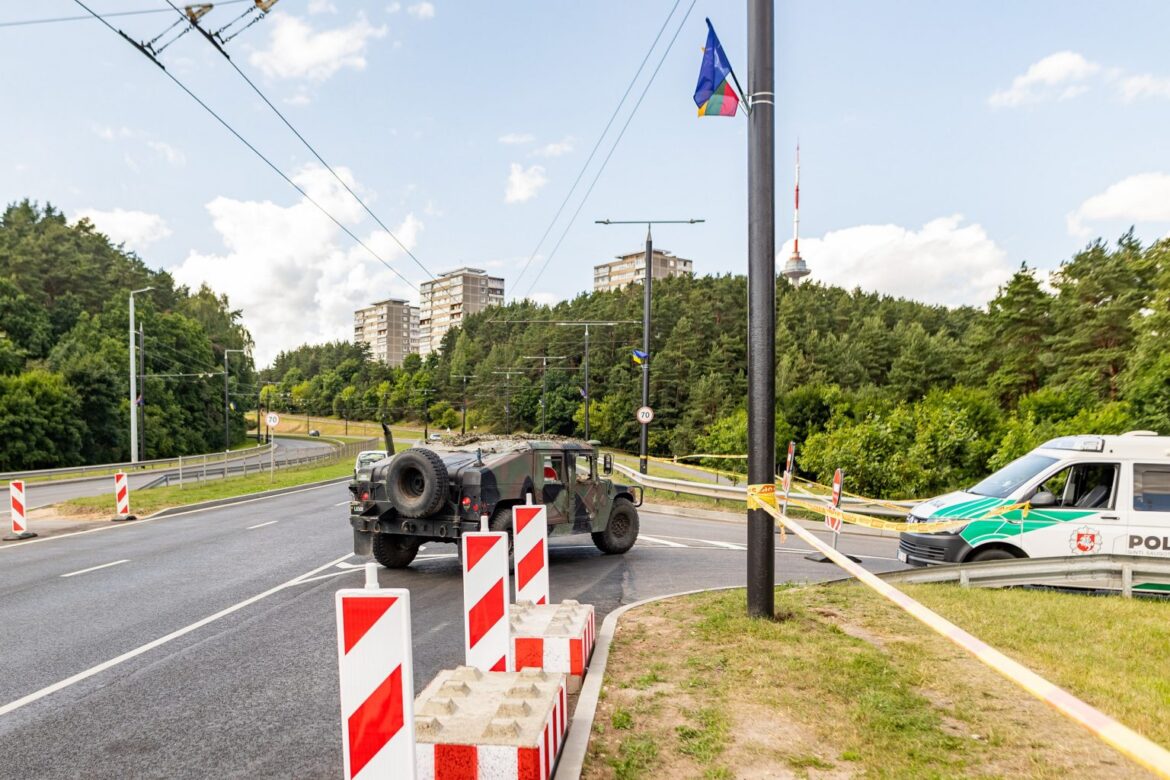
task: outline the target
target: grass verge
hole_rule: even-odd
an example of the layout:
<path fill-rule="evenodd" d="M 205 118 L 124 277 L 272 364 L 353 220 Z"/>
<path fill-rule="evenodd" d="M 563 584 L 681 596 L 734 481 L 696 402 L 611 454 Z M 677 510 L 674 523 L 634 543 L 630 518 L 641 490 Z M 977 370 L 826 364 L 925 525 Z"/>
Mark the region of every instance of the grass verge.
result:
<path fill-rule="evenodd" d="M 338 463 L 277 470 L 272 478 L 268 472 L 208 481 L 200 484 L 187 484 L 182 488 L 174 486 L 131 492 L 131 511 L 140 517 L 163 509 L 304 484 L 352 474 L 352 461 Z M 56 505 L 59 514 L 65 516 L 110 516 L 114 508 L 112 490 L 96 496 L 74 498 Z"/>
<path fill-rule="evenodd" d="M 944 778 L 959 777 L 1116 778 L 1149 776 L 1119 754 L 860 585 L 778 589 L 776 621 L 748 620 L 744 590 L 710 593 L 653 604 L 627 614 L 620 623 L 611 654 L 583 778 L 884 777 Z M 916 586 L 912 595 L 1163 745 L 1170 742 L 1166 702 L 1170 671 L 1161 660 L 1169 641 L 1170 603 L 1029 591 L 965 590 L 950 586 Z"/>

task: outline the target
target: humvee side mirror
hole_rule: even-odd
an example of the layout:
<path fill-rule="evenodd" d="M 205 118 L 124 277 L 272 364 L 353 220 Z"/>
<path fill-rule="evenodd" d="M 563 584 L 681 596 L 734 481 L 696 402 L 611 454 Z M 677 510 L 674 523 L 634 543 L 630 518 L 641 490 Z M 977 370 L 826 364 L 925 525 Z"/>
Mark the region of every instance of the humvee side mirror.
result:
<path fill-rule="evenodd" d="M 602 455 L 602 464 L 603 474 L 607 476 L 612 475 L 613 471 L 613 456 L 609 452 Z"/>
<path fill-rule="evenodd" d="M 1056 500 L 1055 495 L 1048 491 L 1037 491 L 1030 500 L 1031 507 L 1048 507 L 1055 506 Z"/>

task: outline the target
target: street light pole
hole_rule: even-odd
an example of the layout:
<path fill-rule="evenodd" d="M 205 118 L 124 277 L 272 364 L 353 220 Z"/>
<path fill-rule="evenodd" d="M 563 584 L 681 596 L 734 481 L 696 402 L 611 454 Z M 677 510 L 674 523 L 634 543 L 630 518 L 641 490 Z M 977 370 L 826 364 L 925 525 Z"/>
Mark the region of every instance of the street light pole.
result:
<path fill-rule="evenodd" d="M 547 372 L 548 360 L 560 360 L 567 359 L 567 356 L 554 356 L 542 355 L 540 356 L 523 356 L 523 359 L 538 359 L 542 361 L 542 384 L 541 407 L 541 433 L 543 436 L 546 432 L 547 406 Z"/>
<path fill-rule="evenodd" d="M 650 388 L 651 338 L 651 320 L 653 243 L 651 231 L 652 224 L 691 224 L 704 223 L 705 219 L 673 220 L 607 220 L 596 220 L 596 224 L 646 224 L 647 228 L 645 258 L 643 327 L 642 390 L 642 407 L 650 407 L 649 392 Z M 642 475 L 648 472 L 648 433 L 649 423 L 641 423 L 639 441 L 639 470 Z"/>
<path fill-rule="evenodd" d="M 225 426 L 224 443 L 224 452 L 230 451 L 230 412 L 229 389 L 229 353 L 245 353 L 247 350 L 239 349 L 231 349 L 225 348 L 224 353 L 224 422 Z"/>
<path fill-rule="evenodd" d="M 772 0 L 748 0 L 748 10 L 748 176 L 748 433 L 747 604 L 749 617 L 774 617 L 774 583 L 775 579 L 774 522 L 771 516 L 752 501 L 752 491 L 757 489 L 759 500 L 774 502 L 775 464 L 775 285 L 774 68 L 774 9 Z M 771 484 L 772 495 L 762 492 Z"/>
<path fill-rule="evenodd" d="M 137 463 L 139 459 L 138 442 L 138 430 L 137 399 L 138 395 L 137 380 L 138 367 L 135 353 L 136 339 L 135 294 L 147 292 L 154 289 L 153 286 L 130 291 L 129 296 L 129 363 L 130 439 L 131 463 Z"/>

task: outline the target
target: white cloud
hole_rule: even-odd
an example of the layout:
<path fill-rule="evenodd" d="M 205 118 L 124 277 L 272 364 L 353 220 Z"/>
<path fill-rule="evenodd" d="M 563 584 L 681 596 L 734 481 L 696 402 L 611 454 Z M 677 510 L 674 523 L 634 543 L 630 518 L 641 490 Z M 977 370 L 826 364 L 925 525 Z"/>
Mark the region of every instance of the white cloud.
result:
<path fill-rule="evenodd" d="M 413 4 L 407 8 L 407 12 L 418 19 L 432 19 L 435 15 L 435 6 L 430 2 L 423 1 Z"/>
<path fill-rule="evenodd" d="M 180 166 L 186 162 L 185 154 L 181 151 L 170 145 L 161 141 L 148 141 L 146 145 L 165 159 L 169 163 L 173 165 Z"/>
<path fill-rule="evenodd" d="M 402 6 L 400 2 L 391 2 L 386 8 L 387 13 L 392 14 L 396 14 L 401 10 Z"/>
<path fill-rule="evenodd" d="M 812 272 L 811 279 L 849 289 L 855 288 L 944 305 L 981 305 L 995 296 L 998 287 L 1010 277 L 1015 267 L 979 224 L 964 225 L 960 214 L 932 220 L 916 231 L 896 225 L 862 225 L 829 232 L 824 237 L 802 239 L 800 253 Z M 792 250 L 792 242 L 788 240 L 776 257 L 777 268 L 782 269 Z"/>
<path fill-rule="evenodd" d="M 111 142 L 119 138 L 129 138 L 133 136 L 134 132 L 125 126 L 117 127 L 107 126 L 95 124 L 91 124 L 91 129 L 93 133 L 104 141 Z"/>
<path fill-rule="evenodd" d="M 273 78 L 301 78 L 319 82 L 328 79 L 344 67 L 360 71 L 365 69 L 367 62 L 365 55 L 370 40 L 386 36 L 387 28 L 371 26 L 363 16 L 347 27 L 317 31 L 299 17 L 278 13 L 273 19 L 268 47 L 253 53 L 250 58 L 251 64 L 261 69 L 266 76 Z"/>
<path fill-rule="evenodd" d="M 1010 88 L 995 92 L 988 100 L 993 107 L 1013 107 L 1049 99 L 1065 100 L 1083 93 L 1090 87 L 1087 82 L 1101 71 L 1101 66 L 1072 51 L 1062 51 L 1050 55 L 1031 65 L 1024 74 L 1014 78 Z"/>
<path fill-rule="evenodd" d="M 511 163 L 505 194 L 505 203 L 520 203 L 532 199 L 547 182 L 544 166 L 533 165 L 527 168 L 518 163 Z"/>
<path fill-rule="evenodd" d="M 571 137 L 567 137 L 560 141 L 547 144 L 531 152 L 534 156 L 549 157 L 557 157 L 572 152 L 574 139 Z"/>
<path fill-rule="evenodd" d="M 308 7 L 308 13 L 312 14 L 331 13 L 337 13 L 337 8 L 331 0 L 310 0 Z"/>
<path fill-rule="evenodd" d="M 563 300 L 565 297 L 549 292 L 532 292 L 526 298 L 539 305 L 549 306 L 553 306 Z"/>
<path fill-rule="evenodd" d="M 1118 85 L 1122 96 L 1127 102 L 1146 97 L 1165 98 L 1170 98 L 1170 78 L 1153 76 L 1152 74 L 1139 74 L 1123 78 Z"/>
<path fill-rule="evenodd" d="M 307 93 L 301 92 L 283 99 L 283 102 L 289 105 L 300 107 L 308 105 L 311 103 L 311 99 Z"/>
<path fill-rule="evenodd" d="M 78 211 L 74 215 L 75 223 L 87 218 L 101 233 L 104 233 L 115 245 L 124 243 L 128 249 L 140 252 L 153 243 L 171 235 L 171 231 L 161 216 L 147 212 L 117 208 L 107 211 L 90 208 Z"/>
<path fill-rule="evenodd" d="M 303 198 L 287 206 L 267 201 L 241 201 L 219 196 L 205 206 L 225 248 L 217 254 L 192 251 L 180 265 L 170 270 L 179 282 L 195 287 L 204 281 L 229 296 L 233 306 L 243 309 L 243 318 L 256 340 L 256 360 L 265 365 L 281 350 L 332 339 L 352 340 L 352 311 L 384 296 L 418 299 L 414 290 L 340 231 L 337 226 Z M 293 176 L 296 182 L 347 226 L 360 222 L 365 213 L 326 170 L 310 165 Z M 385 231 L 376 230 L 361 239 L 399 271 L 408 272 L 403 252 Z M 424 224 L 409 213 L 393 231 L 404 244 L 413 249 Z M 346 168 L 337 171 L 356 192 L 362 192 Z"/>
<path fill-rule="evenodd" d="M 509 133 L 499 137 L 498 142 L 504 144 L 515 145 L 531 143 L 535 138 L 532 134 L 526 133 Z"/>
<path fill-rule="evenodd" d="M 1170 222 L 1170 174 L 1154 172 L 1130 176 L 1112 185 L 1102 192 L 1087 199 L 1072 213 L 1068 215 L 1067 222 L 1070 233 L 1079 237 L 1088 237 L 1093 232 L 1084 222 L 1103 220 L 1123 220 L 1131 223 L 1140 222 Z"/>

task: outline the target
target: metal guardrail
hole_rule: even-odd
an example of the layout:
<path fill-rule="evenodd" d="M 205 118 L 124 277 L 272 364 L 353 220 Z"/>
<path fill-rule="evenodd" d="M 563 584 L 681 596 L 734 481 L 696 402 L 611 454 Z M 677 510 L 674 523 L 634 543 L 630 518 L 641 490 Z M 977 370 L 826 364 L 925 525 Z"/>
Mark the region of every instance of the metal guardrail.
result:
<path fill-rule="evenodd" d="M 0 473 L 0 483 L 15 480 L 39 481 L 43 479 L 63 478 L 75 475 L 79 478 L 90 476 L 107 476 L 119 471 L 133 473 L 178 468 L 184 461 L 190 463 L 196 461 L 216 464 L 225 461 L 234 461 L 253 457 L 260 454 L 266 454 L 275 446 L 271 443 L 250 449 L 145 461 L 102 464 Z"/>
<path fill-rule="evenodd" d="M 342 444 L 326 441 L 330 449 L 307 455 L 285 458 L 279 461 L 275 459 L 273 452 L 269 452 L 270 457 L 268 463 L 258 460 L 254 469 L 249 466 L 248 460 L 219 464 L 219 468 L 207 469 L 206 464 L 190 463 L 185 457 L 177 469 L 166 473 L 145 487 L 168 486 L 175 483 L 182 488 L 185 484 L 198 483 L 208 479 L 222 479 L 235 475 L 246 476 L 250 473 L 279 470 L 293 467 L 338 462 L 351 461 L 363 450 L 380 448 L 381 439 L 369 439 L 361 441 Z"/>
<path fill-rule="evenodd" d="M 1092 555 L 986 561 L 977 563 L 938 565 L 878 575 L 886 581 L 911 584 L 957 582 L 964 586 L 989 587 L 1006 587 L 1028 585 L 1045 585 L 1076 588 L 1120 591 L 1126 597 L 1132 596 L 1135 587 L 1151 584 L 1170 589 L 1170 560 L 1141 556 L 1113 554 Z"/>
<path fill-rule="evenodd" d="M 647 488 L 736 501 L 746 501 L 747 493 L 746 487 L 694 482 L 686 480 L 644 475 L 622 464 L 614 462 L 614 469 L 627 476 Z M 903 518 L 906 512 L 885 506 L 876 505 L 859 498 L 842 497 L 841 505 L 849 505 L 850 511 L 860 514 Z M 807 501 L 828 503 L 828 497 L 802 490 L 792 490 L 790 495 Z"/>

